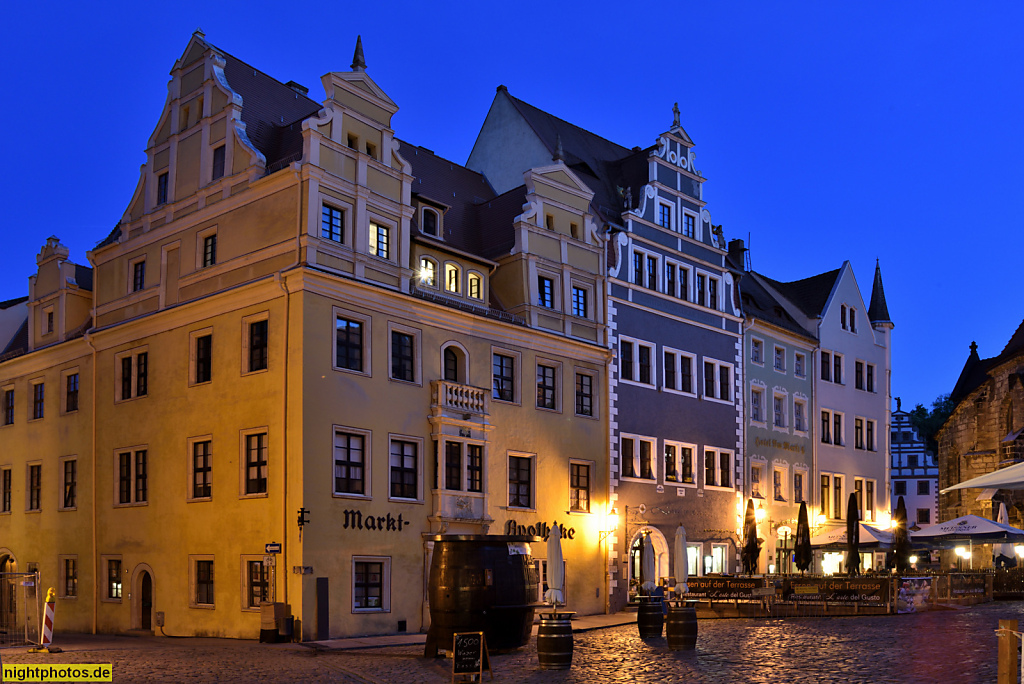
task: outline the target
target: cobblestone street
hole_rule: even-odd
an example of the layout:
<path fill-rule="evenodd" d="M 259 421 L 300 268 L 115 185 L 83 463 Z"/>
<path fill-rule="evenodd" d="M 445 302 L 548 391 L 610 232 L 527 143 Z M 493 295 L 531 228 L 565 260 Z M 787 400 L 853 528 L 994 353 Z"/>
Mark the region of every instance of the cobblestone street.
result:
<path fill-rule="evenodd" d="M 634 624 L 575 634 L 574 667 L 568 671 L 541 671 L 537 665 L 535 641 L 521 651 L 491 658 L 496 682 L 693 682 L 818 682 L 925 683 L 951 681 L 966 684 L 996 681 L 996 628 L 999 619 L 1024 619 L 1024 603 L 991 603 L 966 609 L 897 616 L 776 620 L 701 620 L 697 651 L 686 653 L 668 651 L 664 639 L 640 640 Z M 114 682 L 253 681 L 351 682 L 451 682 L 451 661 L 443 659 L 424 660 L 421 645 L 338 651 L 317 651 L 301 645 L 262 645 L 252 641 L 88 636 L 67 636 L 67 652 L 53 655 L 27 654 L 23 648 L 0 650 L 4 663 L 113 663 Z"/>

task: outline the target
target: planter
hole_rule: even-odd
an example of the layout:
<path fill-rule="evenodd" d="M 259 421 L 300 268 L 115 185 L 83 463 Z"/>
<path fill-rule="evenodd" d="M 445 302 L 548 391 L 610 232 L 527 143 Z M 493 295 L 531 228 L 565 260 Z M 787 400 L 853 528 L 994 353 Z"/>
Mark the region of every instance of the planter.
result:
<path fill-rule="evenodd" d="M 660 597 L 655 597 L 641 596 L 638 608 L 637 623 L 640 637 L 644 639 L 661 637 L 664 620 L 663 607 Z"/>
<path fill-rule="evenodd" d="M 537 654 L 540 668 L 558 670 L 570 669 L 573 652 L 573 639 L 571 621 L 572 612 L 556 612 L 554 613 L 542 613 L 537 636 Z"/>
<path fill-rule="evenodd" d="M 670 605 L 666 625 L 666 636 L 668 647 L 672 650 L 695 650 L 698 630 L 695 606 L 697 602 L 693 600 L 689 600 L 677 605 Z"/>

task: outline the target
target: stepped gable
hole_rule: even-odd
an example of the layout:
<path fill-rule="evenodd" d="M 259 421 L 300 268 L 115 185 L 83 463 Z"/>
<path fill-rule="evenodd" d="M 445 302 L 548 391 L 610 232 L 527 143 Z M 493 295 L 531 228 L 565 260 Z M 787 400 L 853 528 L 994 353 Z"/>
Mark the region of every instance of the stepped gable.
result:
<path fill-rule="evenodd" d="M 790 282 L 780 282 L 763 275 L 757 274 L 792 302 L 809 317 L 813 318 L 821 316 L 841 269 L 835 270 L 809 277 L 804 279 Z"/>

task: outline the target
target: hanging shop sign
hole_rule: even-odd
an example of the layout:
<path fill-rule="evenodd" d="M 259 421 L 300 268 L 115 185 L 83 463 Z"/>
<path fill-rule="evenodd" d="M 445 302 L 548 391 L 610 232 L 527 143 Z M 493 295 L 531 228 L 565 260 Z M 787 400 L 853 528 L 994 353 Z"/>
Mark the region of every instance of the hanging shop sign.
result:
<path fill-rule="evenodd" d="M 522 535 L 542 537 L 544 541 L 547 541 L 551 531 L 551 527 L 546 522 L 541 522 L 526 526 L 518 523 L 516 519 L 509 519 L 505 526 L 505 535 Z M 571 540 L 575 538 L 575 528 L 570 528 L 562 527 L 562 540 Z"/>
<path fill-rule="evenodd" d="M 404 526 L 408 526 L 413 523 L 403 519 L 402 513 L 395 517 L 390 513 L 385 516 L 364 515 L 360 510 L 347 509 L 343 511 L 344 519 L 342 529 L 372 530 L 386 532 L 396 531 L 401 532 Z"/>
<path fill-rule="evenodd" d="M 982 595 L 986 595 L 986 575 L 955 574 L 950 574 L 950 592 L 951 596 L 959 596 Z"/>
<path fill-rule="evenodd" d="M 793 443 L 786 441 L 780 441 L 775 439 L 759 438 L 755 438 L 755 446 L 758 448 L 771 448 L 788 451 L 794 453 L 805 454 L 805 445 Z"/>

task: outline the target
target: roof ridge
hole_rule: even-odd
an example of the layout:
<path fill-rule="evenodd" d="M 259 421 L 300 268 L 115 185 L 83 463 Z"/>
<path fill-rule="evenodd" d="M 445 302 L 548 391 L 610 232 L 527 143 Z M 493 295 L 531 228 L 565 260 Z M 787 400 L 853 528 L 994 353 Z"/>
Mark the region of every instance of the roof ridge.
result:
<path fill-rule="evenodd" d="M 527 102 L 510 94 L 506 88 L 504 92 L 514 105 L 521 104 L 586 134 L 601 140 L 622 149 L 624 153 L 623 157 L 628 156 L 634 152 L 631 148 L 626 147 L 616 142 L 562 118 Z M 528 118 L 526 123 L 530 124 Z M 539 137 L 543 138 L 538 132 Z"/>
<path fill-rule="evenodd" d="M 315 105 L 321 105 L 323 104 L 298 91 L 258 68 L 229 52 L 207 41 L 206 41 L 209 46 L 224 56 L 229 57 L 237 62 L 270 79 L 282 87 L 291 91 Z M 295 123 L 295 120 L 287 124 L 279 124 L 282 125 L 289 125 Z"/>

